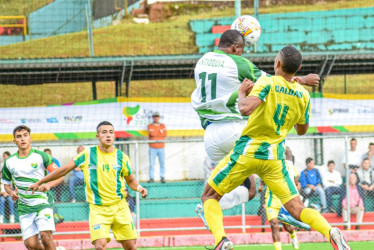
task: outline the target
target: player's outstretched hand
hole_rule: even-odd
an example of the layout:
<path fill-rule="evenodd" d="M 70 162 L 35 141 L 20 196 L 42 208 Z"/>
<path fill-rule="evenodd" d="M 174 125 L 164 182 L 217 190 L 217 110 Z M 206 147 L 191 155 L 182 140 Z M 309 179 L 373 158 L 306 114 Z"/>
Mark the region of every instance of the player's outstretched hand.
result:
<path fill-rule="evenodd" d="M 35 183 L 31 185 L 26 191 L 27 193 L 29 190 L 33 192 L 31 193 L 34 194 L 34 192 L 38 190 L 40 186 L 38 183 Z"/>
<path fill-rule="evenodd" d="M 250 80 L 246 78 L 245 78 L 242 83 L 241 86 L 240 86 L 238 91 L 245 94 L 246 97 L 251 91 L 254 85 L 254 83 Z"/>
<path fill-rule="evenodd" d="M 148 192 L 146 188 L 142 187 L 140 187 L 139 190 L 138 190 L 142 197 L 145 198 L 147 196 Z"/>
<path fill-rule="evenodd" d="M 319 75 L 317 74 L 308 74 L 308 75 L 300 77 L 294 77 L 294 80 L 303 85 L 314 87 L 317 87 L 319 85 L 320 79 Z"/>
<path fill-rule="evenodd" d="M 50 189 L 49 185 L 45 184 L 43 184 L 39 186 L 38 191 L 45 192 L 49 191 Z"/>

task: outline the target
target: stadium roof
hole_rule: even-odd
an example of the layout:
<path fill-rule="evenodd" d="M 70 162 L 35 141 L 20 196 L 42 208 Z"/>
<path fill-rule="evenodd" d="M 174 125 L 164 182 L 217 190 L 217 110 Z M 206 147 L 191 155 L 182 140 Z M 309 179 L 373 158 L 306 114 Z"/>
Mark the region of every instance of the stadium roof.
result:
<path fill-rule="evenodd" d="M 95 83 L 99 81 L 116 81 L 116 96 L 119 96 L 124 82 L 126 83 L 126 95 L 127 95 L 131 80 L 166 79 L 181 79 L 194 78 L 193 69 L 197 61 L 202 55 L 178 55 L 176 56 L 104 57 L 53 59 L 29 59 L 7 60 L 0 60 L 0 84 L 8 84 L 27 85 L 49 83 L 92 82 L 94 89 L 94 99 L 96 95 Z M 374 52 L 356 52 L 334 53 L 321 52 L 311 54 L 303 53 L 303 66 L 299 74 L 317 73 L 324 79 L 330 74 L 336 75 L 349 74 L 357 74 L 374 73 Z M 267 72 L 272 73 L 275 54 L 244 54 L 243 56 L 249 59 L 259 68 Z"/>

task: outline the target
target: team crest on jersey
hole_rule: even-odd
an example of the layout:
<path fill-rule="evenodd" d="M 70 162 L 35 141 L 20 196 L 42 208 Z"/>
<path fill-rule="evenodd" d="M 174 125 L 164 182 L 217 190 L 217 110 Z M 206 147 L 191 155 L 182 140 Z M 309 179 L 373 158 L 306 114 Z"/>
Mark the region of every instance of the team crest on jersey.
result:
<path fill-rule="evenodd" d="M 51 217 L 51 215 L 49 214 L 44 214 L 44 216 L 48 219 L 52 218 Z"/>
<path fill-rule="evenodd" d="M 101 228 L 101 224 L 95 224 L 94 226 L 93 224 L 93 229 L 96 230 L 100 229 Z"/>
<path fill-rule="evenodd" d="M 112 168 L 117 171 L 120 170 L 121 170 L 121 166 L 117 164 L 114 164 L 113 163 Z"/>
<path fill-rule="evenodd" d="M 97 166 L 92 164 L 89 164 L 88 167 L 88 169 L 97 169 Z"/>
<path fill-rule="evenodd" d="M 38 163 L 31 163 L 31 167 L 35 169 L 38 167 Z"/>

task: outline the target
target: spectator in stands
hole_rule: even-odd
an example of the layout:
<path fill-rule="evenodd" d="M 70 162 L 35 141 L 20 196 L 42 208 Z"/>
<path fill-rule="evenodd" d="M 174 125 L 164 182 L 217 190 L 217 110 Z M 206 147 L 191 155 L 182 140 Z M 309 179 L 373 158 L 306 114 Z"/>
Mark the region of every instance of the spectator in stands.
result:
<path fill-rule="evenodd" d="M 335 209 L 333 208 L 332 203 L 332 195 L 336 194 L 340 196 L 342 195 L 343 191 L 341 186 L 342 182 L 342 178 L 340 173 L 339 172 L 335 170 L 335 163 L 333 160 L 329 160 L 327 166 L 328 169 L 326 171 L 322 171 L 322 180 L 325 191 L 325 192 L 327 199 L 327 209 L 333 213 L 337 213 Z M 342 210 L 338 207 L 338 211 Z"/>
<path fill-rule="evenodd" d="M 76 202 L 75 195 L 75 187 L 79 185 L 84 185 L 84 176 L 80 168 L 78 167 L 77 167 L 72 171 L 73 173 L 73 175 L 69 178 L 68 182 L 69 186 L 70 197 L 70 201 L 74 203 Z M 80 154 L 85 149 L 81 144 L 77 149 L 77 154 Z"/>
<path fill-rule="evenodd" d="M 8 195 L 4 188 L 4 186 L 1 182 L 0 187 L 0 224 L 2 224 L 4 223 L 5 211 L 5 204 L 6 200 L 8 202 L 9 212 L 9 221 L 10 223 L 14 223 L 15 222 L 14 211 L 14 203 L 11 197 L 11 196 Z M 9 151 L 5 151 L 3 154 L 3 159 L 4 161 L 11 155 Z M 1 176 L 3 165 L 4 164 L 1 164 L 0 169 L 0 174 Z"/>
<path fill-rule="evenodd" d="M 363 155 L 362 156 L 362 160 L 366 159 L 365 158 L 369 159 L 370 163 L 371 170 L 372 169 L 374 169 L 374 143 L 372 142 L 370 142 L 368 148 L 368 152 Z"/>
<path fill-rule="evenodd" d="M 347 161 L 344 153 L 343 158 L 343 159 L 342 163 L 344 167 L 345 170 L 347 166 L 348 167 L 351 169 L 354 169 L 354 171 L 360 166 L 362 159 L 362 154 L 358 151 L 357 150 L 357 140 L 354 138 L 353 137 L 350 141 L 350 148 L 348 151 L 348 163 Z M 345 175 L 345 171 L 342 173 L 344 177 Z"/>
<path fill-rule="evenodd" d="M 374 170 L 370 168 L 370 159 L 366 158 L 362 160 L 361 168 L 357 170 L 357 174 L 359 186 L 363 189 L 363 196 L 366 200 L 366 197 L 370 196 L 374 197 Z"/>
<path fill-rule="evenodd" d="M 57 202 L 61 202 L 61 197 L 63 190 L 64 186 L 64 182 L 61 182 L 60 184 L 50 189 L 54 191 L 55 197 L 55 201 Z M 59 161 L 54 157 L 53 157 L 51 149 L 47 148 L 43 150 L 45 151 L 44 152 L 50 155 L 55 163 L 60 169 L 61 165 Z"/>
<path fill-rule="evenodd" d="M 321 176 L 319 170 L 315 168 L 315 164 L 313 159 L 309 157 L 309 158 L 306 159 L 306 165 L 307 165 L 306 169 L 302 171 L 300 175 L 301 193 L 304 198 L 309 198 L 310 196 L 319 195 L 320 201 L 322 205 L 322 213 L 326 213 L 327 209 L 326 198 L 324 190 L 322 187 L 322 183 Z"/>
<path fill-rule="evenodd" d="M 356 174 L 352 173 L 351 173 L 349 177 L 349 195 L 350 213 L 352 214 L 356 214 L 357 218 L 357 223 L 362 223 L 364 212 L 364 204 L 362 196 L 362 190 L 358 184 L 357 186 L 357 178 Z M 345 197 L 342 202 L 343 212 L 343 218 L 344 222 L 347 222 L 347 201 L 346 197 Z M 356 229 L 360 229 L 360 227 L 356 225 Z"/>
<path fill-rule="evenodd" d="M 149 143 L 149 158 L 150 162 L 149 175 L 149 183 L 154 182 L 154 166 L 156 158 L 158 156 L 160 167 L 160 178 L 162 183 L 165 183 L 165 168 L 164 164 L 165 152 L 165 143 L 161 142 L 155 143 Z M 148 125 L 149 140 L 155 140 L 164 141 L 167 134 L 166 126 L 162 123 L 160 123 L 160 116 L 159 112 L 154 112 L 152 116 L 153 122 Z"/>

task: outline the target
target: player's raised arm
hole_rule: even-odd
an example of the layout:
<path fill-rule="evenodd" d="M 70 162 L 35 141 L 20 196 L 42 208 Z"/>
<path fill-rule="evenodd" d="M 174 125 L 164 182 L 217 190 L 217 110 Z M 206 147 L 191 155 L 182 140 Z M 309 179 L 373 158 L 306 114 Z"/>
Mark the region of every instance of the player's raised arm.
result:
<path fill-rule="evenodd" d="M 27 191 L 31 190 L 32 192 L 33 193 L 38 190 L 43 183 L 47 183 L 58 179 L 64 176 L 76 167 L 74 160 L 71 160 L 64 166 L 53 171 L 49 174 L 39 181 L 30 186 L 27 190 Z"/>
<path fill-rule="evenodd" d="M 251 91 L 254 86 L 254 84 L 251 80 L 245 79 L 244 80 L 239 88 L 238 93 L 238 105 L 241 115 L 246 116 L 252 114 L 252 113 L 258 106 L 261 102 L 262 101 L 259 97 L 251 96 L 247 97 Z"/>

